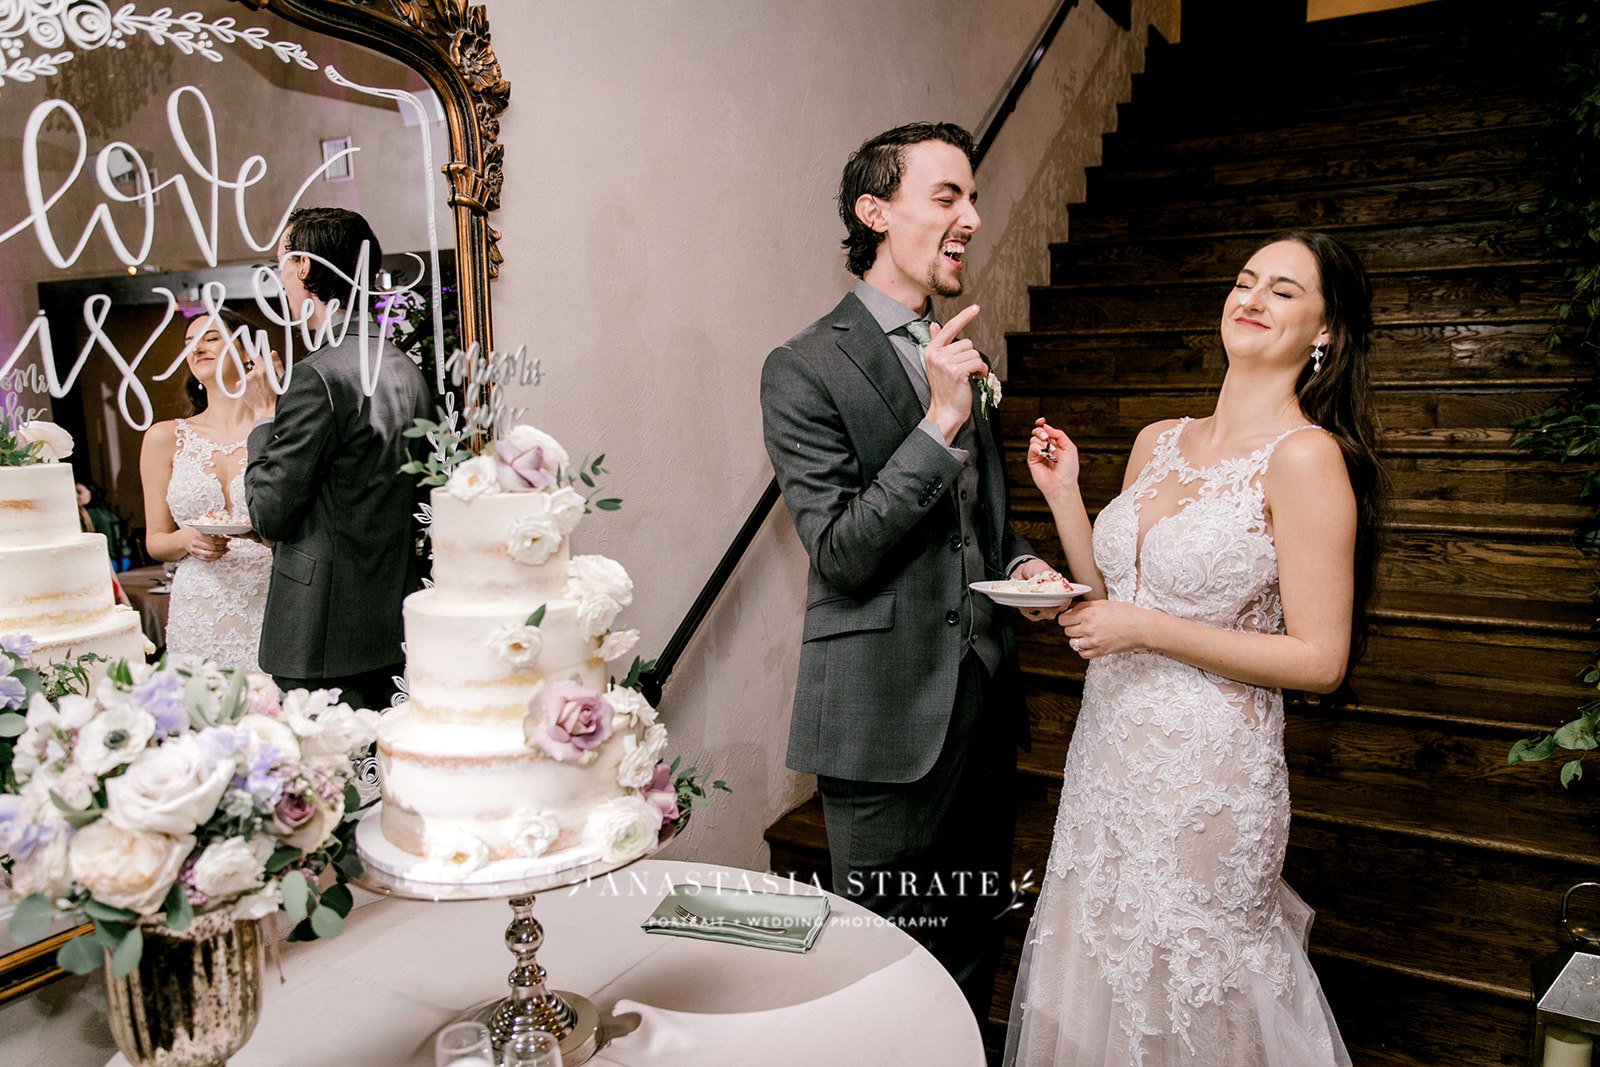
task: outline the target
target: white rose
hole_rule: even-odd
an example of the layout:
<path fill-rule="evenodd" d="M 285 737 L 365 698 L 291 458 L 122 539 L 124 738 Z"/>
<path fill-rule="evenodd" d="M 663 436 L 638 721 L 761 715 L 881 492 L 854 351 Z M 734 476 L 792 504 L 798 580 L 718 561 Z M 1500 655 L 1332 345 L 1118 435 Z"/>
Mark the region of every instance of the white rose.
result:
<path fill-rule="evenodd" d="M 505 624 L 488 635 L 490 648 L 503 662 L 515 667 L 532 666 L 537 660 L 542 648 L 543 637 L 538 627 L 516 624 Z"/>
<path fill-rule="evenodd" d="M 263 919 L 280 909 L 282 901 L 281 886 L 275 881 L 269 883 L 259 891 L 240 897 L 234 909 L 234 917 L 236 921 L 249 921 Z"/>
<path fill-rule="evenodd" d="M 580 630 L 587 638 L 598 639 L 608 631 L 620 612 L 622 606 L 612 598 L 603 596 L 588 596 L 579 601 L 576 610 L 576 619 Z"/>
<path fill-rule="evenodd" d="M 267 715 L 249 712 L 238 721 L 237 728 L 249 735 L 252 750 L 270 747 L 276 750 L 285 764 L 300 759 L 301 749 L 299 738 L 288 723 Z"/>
<path fill-rule="evenodd" d="M 553 474 L 557 474 L 569 465 L 569 456 L 565 449 L 550 435 L 531 426 L 523 424 L 513 427 L 503 438 L 520 454 L 536 447 L 543 449 L 543 468 Z"/>
<path fill-rule="evenodd" d="M 560 830 L 559 824 L 555 817 L 548 813 L 538 813 L 527 818 L 515 831 L 512 836 L 512 847 L 515 854 L 521 857 L 531 858 L 543 855 L 559 836 Z"/>
<path fill-rule="evenodd" d="M 551 508 L 549 498 L 544 494 L 532 494 L 527 497 L 528 505 L 512 524 L 507 534 L 507 552 L 513 560 L 530 565 L 542 565 L 556 552 L 562 540 L 563 534 Z"/>
<path fill-rule="evenodd" d="M 624 608 L 632 602 L 633 583 L 624 568 L 617 562 L 601 555 L 574 556 L 568 563 L 569 582 L 566 595 L 576 600 L 591 596 L 608 597 Z"/>
<path fill-rule="evenodd" d="M 587 818 L 584 834 L 586 841 L 600 849 L 605 862 L 627 861 L 644 855 L 656 844 L 662 822 L 661 812 L 639 796 L 626 796 L 613 799 L 593 809 Z"/>
<path fill-rule="evenodd" d="M 101 903 L 150 915 L 160 909 L 185 860 L 196 844 L 196 839 L 190 833 L 175 837 L 157 832 L 123 828 L 103 818 L 81 829 L 73 836 L 69 849 L 69 865 L 73 879 Z"/>
<path fill-rule="evenodd" d="M 642 738 L 632 734 L 626 735 L 622 739 L 624 755 L 618 770 L 618 783 L 626 788 L 641 789 L 650 783 L 654 775 L 654 768 L 667 743 L 667 732 L 665 726 L 656 723 L 645 730 Z"/>
<path fill-rule="evenodd" d="M 62 728 L 70 730 L 80 729 L 89 723 L 100 709 L 93 700 L 77 695 L 67 694 L 57 700 L 57 715 L 55 720 Z"/>
<path fill-rule="evenodd" d="M 51 422 L 40 420 L 25 422 L 14 434 L 18 443 L 26 445 L 37 444 L 41 446 L 37 457 L 40 462 L 51 463 L 67 458 L 72 454 L 74 446 L 72 437 L 62 428 Z"/>
<path fill-rule="evenodd" d="M 430 835 L 426 843 L 426 865 L 447 870 L 457 875 L 473 872 L 484 866 L 488 859 L 488 850 L 483 841 L 476 836 L 462 832 L 446 832 Z"/>
<path fill-rule="evenodd" d="M 117 767 L 130 762 L 142 752 L 154 733 L 156 723 L 152 715 L 128 705 L 106 708 L 80 729 L 74 753 L 74 762 L 84 771 L 94 775 L 102 775 Z"/>
<path fill-rule="evenodd" d="M 14 857 L 11 872 L 11 891 L 17 899 L 36 893 L 43 894 L 53 902 L 67 896 L 71 888 L 72 876 L 68 861 L 69 849 L 73 834 L 63 819 L 52 827 L 52 833 L 37 843 L 25 857 Z"/>
<path fill-rule="evenodd" d="M 635 647 L 640 635 L 637 628 L 619 631 L 611 631 L 602 638 L 597 654 L 600 659 L 610 661 L 625 655 Z"/>
<path fill-rule="evenodd" d="M 148 830 L 171 835 L 188 834 L 211 817 L 234 774 L 235 766 L 231 760 L 209 761 L 196 735 L 186 734 L 146 750 L 129 765 L 124 775 L 107 780 L 108 818 L 120 828 L 130 831 Z"/>
<path fill-rule="evenodd" d="M 587 505 L 585 498 L 567 485 L 548 492 L 548 499 L 552 516 L 563 535 L 570 534 L 580 522 L 585 512 Z"/>
<path fill-rule="evenodd" d="M 465 461 L 454 468 L 445 486 L 446 492 L 460 500 L 468 501 L 498 486 L 498 477 L 494 456 L 484 455 Z"/>
<path fill-rule="evenodd" d="M 235 837 L 212 843 L 200 855 L 193 868 L 194 888 L 215 902 L 258 888 L 262 882 L 265 864 L 273 851 L 273 843 L 270 838 L 258 836 L 250 839 Z"/>
<path fill-rule="evenodd" d="M 618 732 L 630 730 L 639 724 L 648 725 L 656 721 L 657 711 L 638 690 L 613 686 L 606 691 L 605 698 L 614 710 L 613 729 Z"/>
<path fill-rule="evenodd" d="M 379 713 L 370 709 L 356 709 L 344 704 L 335 704 L 315 718 L 291 715 L 288 723 L 299 737 L 303 756 L 308 759 L 324 759 L 345 760 L 355 753 L 366 749 L 376 738 Z"/>

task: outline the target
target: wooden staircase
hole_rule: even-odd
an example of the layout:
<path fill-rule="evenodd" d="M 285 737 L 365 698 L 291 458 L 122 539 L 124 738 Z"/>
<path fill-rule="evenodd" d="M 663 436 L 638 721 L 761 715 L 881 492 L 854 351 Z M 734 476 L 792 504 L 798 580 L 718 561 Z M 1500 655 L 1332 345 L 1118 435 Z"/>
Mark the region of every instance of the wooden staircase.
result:
<path fill-rule="evenodd" d="M 1284 877 L 1316 910 L 1312 955 L 1356 1064 L 1526 1064 L 1531 1049 L 1530 962 L 1558 947 L 1559 897 L 1571 883 L 1600 874 L 1600 813 L 1591 790 L 1561 791 L 1552 765 L 1506 766 L 1509 744 L 1565 720 L 1589 692 L 1575 678 L 1594 650 L 1593 566 L 1570 544 L 1583 472 L 1533 459 L 1510 446 L 1509 422 L 1540 409 L 1587 373 L 1574 357 L 1544 344 L 1563 292 L 1562 264 L 1548 260 L 1534 221 L 1515 211 L 1544 188 L 1534 140 L 1544 120 L 1528 26 L 1504 7 L 1441 0 L 1411 8 L 1310 25 L 1300 38 L 1236 57 L 1156 43 L 1070 221 L 1071 242 L 1051 248 L 1051 284 L 1031 291 L 1031 332 L 1010 337 L 1005 417 L 1014 521 L 1048 559 L 1061 559 L 1052 524 L 1024 469 L 1025 432 L 1040 413 L 1072 433 L 1081 450 L 1085 498 L 1096 507 L 1117 493 L 1135 432 L 1155 419 L 1210 412 L 1223 369 L 1217 322 L 1227 287 L 1250 252 L 1280 227 L 1303 226 L 1333 230 L 1360 251 L 1373 278 L 1378 328 L 1375 374 L 1395 511 L 1367 655 L 1354 674 L 1356 706 L 1295 711 L 1286 728 L 1295 820 Z M 1035 744 L 1021 759 L 1016 871 L 1042 874 L 1083 673 L 1055 627 L 1018 626 Z M 775 870 L 826 870 L 820 811 L 813 800 L 769 830 Z M 1010 970 L 997 988 L 989 1037 L 994 1049 L 1010 1004 Z M 1017 911 L 1008 931 L 1007 968 L 1014 968 L 1029 908 Z"/>

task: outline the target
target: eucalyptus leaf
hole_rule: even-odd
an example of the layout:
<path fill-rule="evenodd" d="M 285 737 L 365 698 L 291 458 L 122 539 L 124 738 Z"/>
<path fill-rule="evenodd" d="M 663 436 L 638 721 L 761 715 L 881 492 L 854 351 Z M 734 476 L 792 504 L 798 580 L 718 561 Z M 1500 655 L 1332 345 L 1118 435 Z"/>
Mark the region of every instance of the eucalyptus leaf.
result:
<path fill-rule="evenodd" d="M 326 907 L 332 908 L 339 916 L 348 916 L 353 906 L 353 896 L 348 887 L 340 884 L 335 884 L 322 893 L 322 904 Z"/>
<path fill-rule="evenodd" d="M 48 897 L 40 893 L 34 893 L 23 898 L 15 907 L 8 928 L 12 938 L 21 944 L 29 944 L 38 940 L 44 935 L 54 917 L 54 910 Z"/>
<path fill-rule="evenodd" d="M 175 931 L 185 931 L 191 924 L 194 913 L 187 894 L 180 884 L 175 883 L 171 888 L 164 903 L 167 927 Z"/>
<path fill-rule="evenodd" d="M 88 916 L 98 922 L 131 923 L 137 920 L 140 915 L 136 912 L 128 909 L 113 907 L 90 898 L 82 906 L 82 911 Z"/>
<path fill-rule="evenodd" d="M 276 874 L 282 871 L 302 855 L 301 850 L 292 846 L 284 845 L 278 845 L 269 857 L 265 865 L 265 871 L 269 874 Z"/>
<path fill-rule="evenodd" d="M 0 714 L 0 738 L 18 737 L 26 730 L 26 721 L 24 716 L 15 712 L 8 711 Z"/>
<path fill-rule="evenodd" d="M 80 936 L 68 940 L 58 951 L 56 957 L 57 966 L 70 973 L 80 975 L 88 974 L 99 968 L 104 957 L 102 947 L 92 937 Z"/>
<path fill-rule="evenodd" d="M 283 900 L 283 909 L 293 923 L 299 923 L 306 917 L 310 890 L 303 872 L 296 870 L 286 874 L 280 882 Z"/>
<path fill-rule="evenodd" d="M 311 913 L 310 918 L 311 926 L 318 937 L 330 939 L 336 937 L 344 930 L 344 919 L 338 912 L 329 907 L 320 907 Z"/>
<path fill-rule="evenodd" d="M 111 960 L 111 972 L 114 978 L 125 978 L 137 966 L 142 955 L 143 941 L 142 932 L 138 926 L 134 926 L 128 931 L 127 935 L 112 953 Z"/>

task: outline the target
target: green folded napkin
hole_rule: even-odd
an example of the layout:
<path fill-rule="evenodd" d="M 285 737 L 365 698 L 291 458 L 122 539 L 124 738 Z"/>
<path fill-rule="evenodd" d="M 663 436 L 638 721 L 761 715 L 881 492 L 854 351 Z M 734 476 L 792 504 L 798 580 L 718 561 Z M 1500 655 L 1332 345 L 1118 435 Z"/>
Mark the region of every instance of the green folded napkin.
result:
<path fill-rule="evenodd" d="M 675 885 L 640 926 L 648 933 L 691 937 L 794 952 L 806 952 L 813 946 L 831 910 L 827 897 L 726 889 L 700 885 Z"/>

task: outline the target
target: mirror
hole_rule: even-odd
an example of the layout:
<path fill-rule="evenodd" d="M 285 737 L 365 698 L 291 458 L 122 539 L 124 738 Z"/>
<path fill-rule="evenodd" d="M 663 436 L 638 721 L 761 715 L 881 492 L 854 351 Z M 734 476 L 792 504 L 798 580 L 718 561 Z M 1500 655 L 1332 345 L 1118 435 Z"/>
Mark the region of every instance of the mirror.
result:
<path fill-rule="evenodd" d="M 99 482 L 134 525 L 143 525 L 137 465 L 140 424 L 181 414 L 182 373 L 160 377 L 181 350 L 184 321 L 211 298 L 249 313 L 276 257 L 277 233 L 290 207 L 329 204 L 367 215 L 385 246 L 384 267 L 429 297 L 428 310 L 395 328 L 455 344 L 492 347 L 488 288 L 501 260 L 489 213 L 498 207 L 503 165 L 497 125 L 510 96 L 491 45 L 486 11 L 462 0 L 16 0 L 0 27 L 0 165 L 11 177 L 0 189 L 0 419 L 16 421 L 36 412 L 67 427 L 80 444 L 71 461 L 78 476 Z M 0 1000 L 49 980 L 55 946 L 8 944 L 0 915 Z M 52 936 L 71 936 L 65 923 Z"/>

